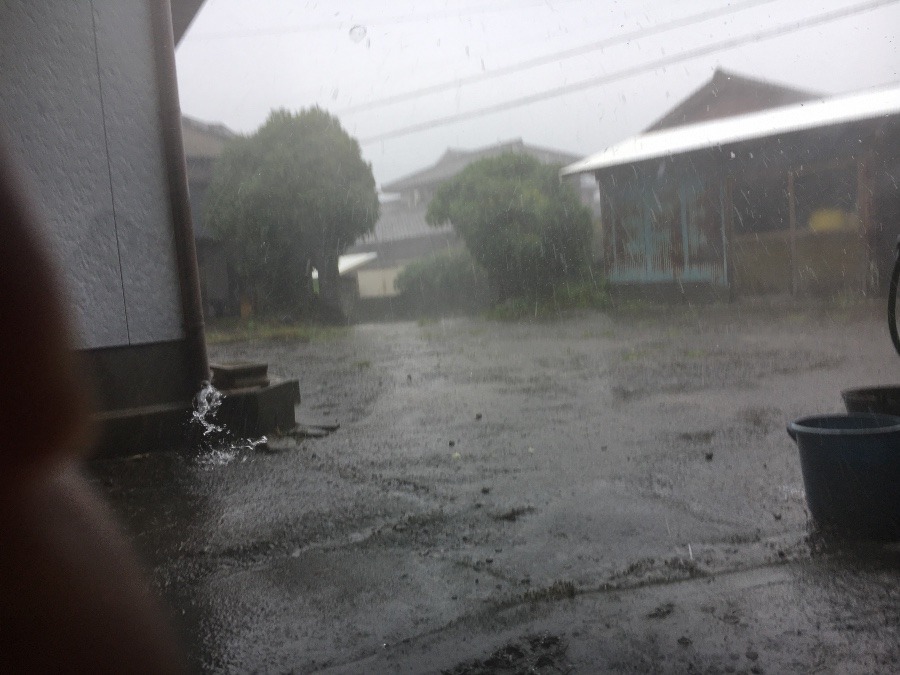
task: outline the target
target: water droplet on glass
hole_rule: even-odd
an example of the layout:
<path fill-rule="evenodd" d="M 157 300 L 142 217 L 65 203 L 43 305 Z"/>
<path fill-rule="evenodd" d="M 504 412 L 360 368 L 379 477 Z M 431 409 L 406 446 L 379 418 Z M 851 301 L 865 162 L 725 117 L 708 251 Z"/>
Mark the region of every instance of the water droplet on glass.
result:
<path fill-rule="evenodd" d="M 364 26 L 360 25 L 354 25 L 349 32 L 349 36 L 351 40 L 355 43 L 359 43 L 365 38 L 367 34 L 367 30 Z"/>

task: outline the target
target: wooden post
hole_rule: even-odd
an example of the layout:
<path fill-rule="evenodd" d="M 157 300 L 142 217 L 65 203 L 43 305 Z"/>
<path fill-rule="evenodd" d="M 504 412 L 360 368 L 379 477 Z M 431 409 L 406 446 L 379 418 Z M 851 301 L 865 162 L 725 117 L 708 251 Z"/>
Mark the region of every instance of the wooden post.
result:
<path fill-rule="evenodd" d="M 724 200 L 722 205 L 723 231 L 723 250 L 724 258 L 723 262 L 724 268 L 725 282 L 728 289 L 729 298 L 733 300 L 736 296 L 734 262 L 734 205 L 733 200 L 735 181 L 734 175 L 727 175 L 724 184 Z"/>
<path fill-rule="evenodd" d="M 676 262 L 673 255 L 673 275 L 678 282 L 678 276 L 683 276 L 684 270 L 690 269 L 691 262 L 689 258 L 690 250 L 690 241 L 688 217 L 687 201 L 691 196 L 688 186 L 683 183 L 679 189 L 680 217 L 680 227 L 677 233 L 681 240 L 681 260 Z M 678 264 L 682 265 L 681 266 L 682 275 L 677 274 Z M 673 231 L 673 246 L 676 232 Z"/>
<path fill-rule="evenodd" d="M 788 175 L 789 222 L 789 242 L 790 290 L 791 296 L 796 295 L 797 289 L 797 277 L 796 224 L 797 219 L 796 210 L 795 187 L 795 173 L 789 170 Z"/>
<path fill-rule="evenodd" d="M 872 194 L 869 171 L 870 157 L 865 156 L 857 162 L 857 188 L 856 211 L 859 231 L 859 235 L 863 240 L 863 250 L 864 258 L 862 262 L 861 289 L 863 295 L 877 294 L 877 272 L 872 273 L 877 267 L 873 245 L 875 239 L 874 224 L 872 220 Z"/>

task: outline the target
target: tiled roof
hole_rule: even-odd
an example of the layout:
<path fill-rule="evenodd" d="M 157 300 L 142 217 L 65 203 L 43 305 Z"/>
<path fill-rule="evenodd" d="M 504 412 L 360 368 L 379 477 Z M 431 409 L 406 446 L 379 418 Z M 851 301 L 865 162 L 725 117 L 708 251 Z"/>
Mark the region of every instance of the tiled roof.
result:
<path fill-rule="evenodd" d="M 496 156 L 509 152 L 530 155 L 545 163 L 569 164 L 579 159 L 580 156 L 558 151 L 525 144 L 520 138 L 511 141 L 473 150 L 448 149 L 434 165 L 382 186 L 382 191 L 388 193 L 398 193 L 426 186 L 434 186 L 456 175 L 470 164 L 480 159 Z"/>
<path fill-rule="evenodd" d="M 411 208 L 406 207 L 402 202 L 389 202 L 381 205 L 381 214 L 372 233 L 357 242 L 350 250 L 367 250 L 367 244 L 394 242 L 437 233 L 449 232 L 453 229 L 448 223 L 435 228 L 426 223 L 425 216 L 427 207 L 423 205 Z"/>

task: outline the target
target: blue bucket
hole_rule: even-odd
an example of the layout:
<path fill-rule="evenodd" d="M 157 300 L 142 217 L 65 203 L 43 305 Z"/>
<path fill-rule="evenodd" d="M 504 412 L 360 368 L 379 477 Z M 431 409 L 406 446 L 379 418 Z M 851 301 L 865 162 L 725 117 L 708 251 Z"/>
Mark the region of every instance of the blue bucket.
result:
<path fill-rule="evenodd" d="M 822 529 L 853 538 L 887 540 L 900 539 L 900 416 L 865 413 L 850 413 L 804 417 L 790 423 L 786 430 L 798 445 L 807 503 L 813 518 Z"/>

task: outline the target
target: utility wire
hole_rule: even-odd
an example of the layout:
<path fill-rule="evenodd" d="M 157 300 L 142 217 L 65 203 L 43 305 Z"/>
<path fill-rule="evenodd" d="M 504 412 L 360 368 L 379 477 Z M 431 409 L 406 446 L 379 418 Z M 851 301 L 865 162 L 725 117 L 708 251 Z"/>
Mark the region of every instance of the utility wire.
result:
<path fill-rule="evenodd" d="M 499 77 L 610 47 L 690 25 L 776 1 L 774 0 L 746 0 L 726 7 L 721 7 L 667 22 L 651 27 L 636 30 L 554 53 L 533 58 L 519 63 L 482 73 L 413 90 L 358 104 L 337 111 L 337 115 L 346 115 L 419 98 L 424 96 Z"/>
<path fill-rule="evenodd" d="M 445 125 L 507 110 L 558 97 L 581 90 L 590 88 L 716 52 L 729 49 L 748 43 L 781 36 L 799 30 L 862 13 L 896 3 L 900 0 L 875 0 L 875 1 L 823 14 L 817 17 L 784 25 L 777 28 L 759 32 L 743 37 L 729 39 L 613 73 L 583 80 L 504 102 L 403 127 L 362 139 L 360 144 L 369 144 L 427 130 Z"/>
<path fill-rule="evenodd" d="M 190 39 L 194 41 L 204 41 L 233 38 L 248 38 L 285 35 L 323 30 L 340 29 L 352 24 L 364 26 L 418 22 L 444 18 L 458 18 L 483 13 L 497 13 L 511 11 L 521 11 L 529 8 L 547 6 L 546 2 L 539 1 L 529 5 L 517 4 L 501 8 L 495 5 L 486 5 L 466 7 L 423 14 L 399 15 L 373 19 L 369 21 L 353 19 L 349 17 L 345 20 L 339 20 L 301 25 L 269 27 L 251 30 L 225 31 L 192 35 Z M 554 0 L 554 4 L 573 2 L 583 2 L 587 0 Z"/>

